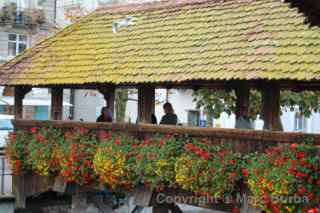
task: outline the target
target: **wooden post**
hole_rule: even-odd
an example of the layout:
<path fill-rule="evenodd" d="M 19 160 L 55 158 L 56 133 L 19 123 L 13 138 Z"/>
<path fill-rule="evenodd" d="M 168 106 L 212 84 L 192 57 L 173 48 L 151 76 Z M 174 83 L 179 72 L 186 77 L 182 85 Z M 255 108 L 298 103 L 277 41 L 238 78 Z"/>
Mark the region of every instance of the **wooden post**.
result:
<path fill-rule="evenodd" d="M 63 89 L 59 87 L 56 87 L 51 89 L 51 120 L 62 120 L 63 114 Z"/>
<path fill-rule="evenodd" d="M 26 207 L 26 200 L 25 185 L 25 176 L 23 175 L 19 176 L 17 175 L 13 175 L 12 178 L 12 186 L 13 192 L 15 196 L 15 207 L 14 205 L 15 212 L 16 212 L 21 209 L 25 209 Z"/>
<path fill-rule="evenodd" d="M 21 87 L 19 86 L 14 88 L 14 113 L 15 119 L 23 119 L 23 100 L 26 94 L 31 91 L 31 88 L 29 87 Z"/>
<path fill-rule="evenodd" d="M 250 91 L 249 86 L 245 83 L 241 83 L 243 82 L 236 84 L 235 90 L 236 96 L 236 119 L 238 119 L 240 117 L 241 113 L 241 111 L 244 107 L 249 108 L 249 101 Z"/>
<path fill-rule="evenodd" d="M 138 116 L 139 122 L 146 123 L 151 123 L 152 119 L 152 114 L 154 113 L 155 107 L 155 87 L 151 86 L 142 86 L 138 88 Z"/>
<path fill-rule="evenodd" d="M 71 213 L 86 213 L 87 211 L 87 194 L 84 190 L 83 192 L 77 185 L 77 188 L 75 192 L 72 196 L 72 206 Z"/>
<path fill-rule="evenodd" d="M 283 131 L 283 130 L 280 117 L 280 87 L 278 84 L 274 83 L 265 83 L 267 84 L 263 85 L 262 92 L 262 118 L 264 121 L 264 128 L 265 130 L 278 131 Z"/>
<path fill-rule="evenodd" d="M 12 189 L 15 196 L 15 212 L 20 209 L 25 209 L 26 207 L 26 197 L 24 183 L 24 176 L 19 176 L 13 175 L 12 180 Z M 23 100 L 26 94 L 30 91 L 31 91 L 31 87 L 21 87 L 19 86 L 14 88 L 14 113 L 15 119 L 23 119 Z"/>
<path fill-rule="evenodd" d="M 113 119 L 114 121 L 115 119 L 115 89 L 113 88 L 99 88 L 98 91 L 103 95 L 105 100 L 107 104 L 107 106 L 110 112 Z"/>

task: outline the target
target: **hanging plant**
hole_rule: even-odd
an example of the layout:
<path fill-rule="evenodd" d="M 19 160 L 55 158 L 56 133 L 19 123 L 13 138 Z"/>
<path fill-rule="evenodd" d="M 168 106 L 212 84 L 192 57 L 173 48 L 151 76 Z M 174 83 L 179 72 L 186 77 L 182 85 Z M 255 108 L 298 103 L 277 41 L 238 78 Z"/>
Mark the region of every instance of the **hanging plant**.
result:
<path fill-rule="evenodd" d="M 93 157 L 96 151 L 97 146 L 97 142 L 96 138 L 89 134 L 89 130 L 80 128 L 75 130 L 66 132 L 64 136 L 65 138 L 65 142 L 59 146 L 59 152 L 60 160 L 59 158 L 60 166 L 61 170 L 59 175 L 63 177 L 68 183 L 75 183 L 80 185 L 84 185 L 89 183 L 95 179 L 95 174 L 93 168 Z"/>
<path fill-rule="evenodd" d="M 266 153 L 254 155 L 249 158 L 248 171 L 248 184 L 253 195 L 252 204 L 268 212 L 277 212 L 281 213 L 290 212 L 307 212 L 308 209 L 316 207 L 320 201 L 320 158 L 317 147 L 312 145 L 301 145 L 293 144 L 289 147 L 275 147 L 267 150 Z"/>
<path fill-rule="evenodd" d="M 115 135 L 112 136 L 111 132 L 107 133 L 102 132 L 100 135 L 100 139 L 102 141 L 94 157 L 93 164 L 95 173 L 99 176 L 100 182 L 108 186 L 111 190 L 115 191 L 121 189 L 132 190 L 136 182 L 136 177 L 134 171 L 134 169 L 136 162 L 135 158 L 136 154 L 136 148 L 137 146 L 135 140 L 127 137 Z"/>
<path fill-rule="evenodd" d="M 227 196 L 231 198 L 235 196 L 236 192 L 240 192 L 239 186 L 239 182 L 242 178 L 241 165 L 241 157 L 239 153 L 234 153 L 230 148 L 215 146 L 204 140 L 200 141 L 193 140 L 192 142 L 186 144 L 184 148 L 184 152 L 177 160 L 175 165 L 176 179 L 177 182 L 183 189 L 194 192 L 200 195 L 207 196 L 219 199 L 222 199 Z"/>
<path fill-rule="evenodd" d="M 144 184 L 147 188 L 153 189 L 162 190 L 167 187 L 176 187 L 174 166 L 177 158 L 180 156 L 183 150 L 183 140 L 179 140 L 175 137 L 170 135 L 162 136 L 159 135 L 153 138 L 145 139 L 140 145 L 138 151 L 136 167 L 136 173 L 140 178 L 140 182 Z"/>

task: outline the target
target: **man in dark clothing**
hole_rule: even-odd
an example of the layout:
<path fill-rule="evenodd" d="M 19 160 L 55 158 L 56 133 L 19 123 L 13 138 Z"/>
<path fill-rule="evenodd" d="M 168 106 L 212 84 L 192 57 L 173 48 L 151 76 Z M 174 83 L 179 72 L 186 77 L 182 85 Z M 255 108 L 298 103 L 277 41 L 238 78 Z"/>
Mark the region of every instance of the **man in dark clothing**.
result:
<path fill-rule="evenodd" d="M 101 111 L 101 115 L 97 118 L 96 122 L 112 122 L 113 120 L 113 119 L 110 112 L 109 113 L 109 109 L 107 107 L 103 107 Z"/>
<path fill-rule="evenodd" d="M 168 103 L 165 103 L 163 107 L 165 114 L 162 118 L 160 122 L 160 124 L 169 125 L 177 125 L 177 120 L 178 120 L 177 116 L 174 112 L 173 108 L 171 104 L 167 102 Z"/>

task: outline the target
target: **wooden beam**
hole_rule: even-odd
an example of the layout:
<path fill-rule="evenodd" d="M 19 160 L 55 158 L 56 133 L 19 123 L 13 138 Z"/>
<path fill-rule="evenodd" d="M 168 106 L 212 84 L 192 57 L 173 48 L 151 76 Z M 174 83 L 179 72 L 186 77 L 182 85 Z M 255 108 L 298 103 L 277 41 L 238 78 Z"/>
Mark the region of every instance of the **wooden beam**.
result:
<path fill-rule="evenodd" d="M 63 88 L 57 87 L 51 89 L 51 120 L 62 120 L 63 114 Z"/>
<path fill-rule="evenodd" d="M 21 87 L 19 86 L 14 88 L 14 113 L 15 119 L 23 119 L 23 100 L 26 94 L 31 91 L 31 87 Z"/>
<path fill-rule="evenodd" d="M 110 112 L 113 119 L 114 121 L 115 119 L 115 90 L 114 88 L 106 87 L 108 88 L 100 87 L 102 88 L 98 88 L 98 91 L 103 95 L 106 102 L 108 108 Z"/>
<path fill-rule="evenodd" d="M 139 122 L 146 123 L 151 123 L 152 114 L 154 113 L 155 107 L 155 87 L 151 86 L 142 86 L 138 88 L 138 116 Z"/>
<path fill-rule="evenodd" d="M 26 120 L 14 120 L 13 123 L 14 127 L 18 129 L 28 129 L 31 127 L 49 127 L 60 128 L 63 130 L 68 130 L 76 128 L 85 128 L 93 130 L 102 130 L 115 132 L 119 132 L 123 134 L 138 134 L 142 133 L 153 134 L 170 134 L 185 135 L 197 137 L 208 137 L 234 140 L 236 144 L 236 140 L 251 141 L 255 141 L 256 144 L 265 144 L 270 142 L 285 143 L 300 143 L 309 138 L 314 138 L 315 144 L 320 145 L 320 134 L 312 134 L 296 132 L 283 132 L 269 131 L 251 130 L 235 129 L 213 128 L 185 127 L 180 126 L 164 125 L 143 124 L 113 123 L 82 122 L 76 121 L 48 121 Z"/>
<path fill-rule="evenodd" d="M 262 93 L 262 118 L 264 121 L 264 130 L 279 131 L 283 131 L 283 130 L 280 117 L 280 88 L 279 84 L 275 83 L 268 83 L 264 84 L 261 91 Z"/>
<path fill-rule="evenodd" d="M 242 109 L 247 108 L 248 113 L 249 111 L 249 101 L 250 91 L 249 86 L 246 82 L 243 82 L 236 84 L 234 87 L 236 95 L 236 118 L 238 119 L 241 115 L 241 110 L 244 110 Z"/>

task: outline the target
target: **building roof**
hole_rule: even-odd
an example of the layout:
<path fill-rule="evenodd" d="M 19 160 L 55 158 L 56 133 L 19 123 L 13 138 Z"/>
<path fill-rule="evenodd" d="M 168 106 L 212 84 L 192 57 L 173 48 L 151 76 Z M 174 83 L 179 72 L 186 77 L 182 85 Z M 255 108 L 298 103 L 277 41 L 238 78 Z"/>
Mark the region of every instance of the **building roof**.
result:
<path fill-rule="evenodd" d="M 102 8 L 96 11 L 52 37 L 42 42 L 6 64 L 0 68 L 0 85 L 30 85 L 37 86 L 44 85 L 87 84 L 101 83 L 120 84 L 161 83 L 169 82 L 174 83 L 195 80 L 283 80 L 316 81 L 320 80 L 320 27 L 309 27 L 304 15 L 295 8 L 280 0 L 196 0 L 188 1 L 184 0 L 136 5 L 126 5 Z M 127 27 L 124 19 L 132 19 L 134 24 L 127 22 Z M 125 24 L 114 31 L 116 24 L 120 25 Z"/>

